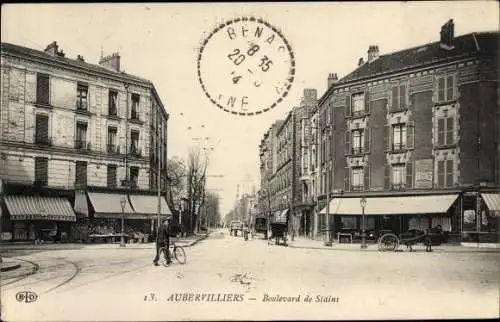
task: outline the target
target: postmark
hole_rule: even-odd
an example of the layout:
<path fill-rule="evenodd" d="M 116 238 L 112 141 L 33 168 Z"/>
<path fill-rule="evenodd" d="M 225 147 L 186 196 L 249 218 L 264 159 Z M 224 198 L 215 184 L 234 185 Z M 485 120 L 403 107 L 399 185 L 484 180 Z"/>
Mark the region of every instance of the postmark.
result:
<path fill-rule="evenodd" d="M 295 78 L 295 60 L 293 51 L 289 43 L 280 30 L 263 19 L 252 17 L 242 17 L 229 20 L 215 28 L 203 41 L 198 55 L 197 64 L 198 79 L 205 96 L 215 105 L 226 112 L 237 115 L 248 116 L 261 114 L 277 106 L 288 94 Z"/>

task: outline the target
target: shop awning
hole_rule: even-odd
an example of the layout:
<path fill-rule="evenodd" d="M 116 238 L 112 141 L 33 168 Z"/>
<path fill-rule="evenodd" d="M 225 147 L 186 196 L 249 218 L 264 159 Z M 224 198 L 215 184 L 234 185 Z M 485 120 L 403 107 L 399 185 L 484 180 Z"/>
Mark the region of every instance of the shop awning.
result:
<path fill-rule="evenodd" d="M 416 214 L 427 214 L 446 213 L 458 197 L 458 194 L 451 194 L 447 195 L 406 196 L 374 197 L 366 197 L 365 215 L 393 215 Z M 329 205 L 329 213 L 340 215 L 362 215 L 362 210 L 360 203 L 361 198 L 334 198 Z M 320 214 L 326 214 L 326 207 L 320 211 Z"/>
<path fill-rule="evenodd" d="M 142 219 L 141 216 L 137 217 L 136 214 L 130 204 L 128 198 L 126 194 L 122 194 L 100 193 L 89 192 L 88 195 L 95 212 L 93 217 L 100 218 L 121 218 L 122 216 L 121 200 L 123 199 L 126 201 L 125 206 L 123 210 L 123 216 L 128 219 Z"/>
<path fill-rule="evenodd" d="M 500 212 L 500 194 L 496 193 L 482 193 L 481 195 L 487 206 L 489 211 L 496 212 Z"/>
<path fill-rule="evenodd" d="M 5 201 L 11 220 L 44 220 L 65 221 L 76 222 L 76 216 L 68 199 L 60 197 L 25 196 L 5 196 Z"/>
<path fill-rule="evenodd" d="M 158 215 L 158 196 L 142 195 L 130 195 L 130 199 L 133 207 L 136 213 L 151 215 Z M 165 197 L 160 197 L 161 203 L 161 210 L 160 214 L 163 216 L 172 215 L 172 213 L 166 202 Z"/>

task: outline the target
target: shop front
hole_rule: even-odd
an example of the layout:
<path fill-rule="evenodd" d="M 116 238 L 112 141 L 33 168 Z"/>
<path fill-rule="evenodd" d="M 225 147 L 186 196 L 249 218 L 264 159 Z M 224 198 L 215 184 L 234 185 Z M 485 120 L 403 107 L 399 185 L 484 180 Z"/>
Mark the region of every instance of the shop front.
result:
<path fill-rule="evenodd" d="M 130 232 L 129 233 L 133 235 L 138 239 L 144 238 L 149 241 L 151 241 L 155 238 L 158 224 L 162 222 L 168 216 L 172 216 L 172 213 L 164 197 L 160 196 L 161 197 L 150 195 L 139 195 L 131 194 L 129 196 L 131 204 L 135 212 L 135 217 L 141 219 L 128 220 Z M 171 221 L 172 228 L 180 226 L 175 220 Z M 180 233 L 180 227 L 174 229 Z"/>
<path fill-rule="evenodd" d="M 500 222 L 500 193 L 494 192 L 467 192 L 464 193 L 462 205 L 463 209 L 461 224 L 462 242 L 467 243 L 486 243 L 499 244 L 499 239 L 498 238 Z"/>
<path fill-rule="evenodd" d="M 391 232 L 398 234 L 411 232 L 416 233 L 423 233 L 433 228 L 441 229 L 446 236 L 454 230 L 458 231 L 459 227 L 452 227 L 453 218 L 459 218 L 459 212 L 458 194 L 440 195 L 400 196 L 369 196 L 365 197 L 366 203 L 361 203 L 361 197 L 334 198 L 330 203 L 329 210 L 330 228 L 335 233 L 331 236 L 339 242 L 345 236 L 349 241 L 360 239 L 364 221 L 368 239 L 374 240 L 383 233 Z M 319 212 L 326 218 L 326 207 Z"/>
<path fill-rule="evenodd" d="M 51 241 L 56 242 L 60 241 L 64 242 L 68 240 L 69 233 L 71 229 L 72 223 L 76 222 L 76 216 L 68 199 L 61 197 L 29 196 L 19 195 L 7 195 L 4 199 L 7 212 L 6 225 L 11 229 L 11 241 Z"/>

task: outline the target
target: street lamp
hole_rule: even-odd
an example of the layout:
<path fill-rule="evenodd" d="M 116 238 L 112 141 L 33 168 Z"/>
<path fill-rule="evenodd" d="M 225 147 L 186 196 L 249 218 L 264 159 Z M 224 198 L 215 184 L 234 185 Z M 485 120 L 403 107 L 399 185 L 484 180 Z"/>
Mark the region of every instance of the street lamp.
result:
<path fill-rule="evenodd" d="M 367 248 L 366 241 L 366 233 L 365 214 L 365 209 L 367 202 L 365 197 L 362 197 L 360 201 L 360 204 L 362 208 L 362 238 L 361 249 L 365 249 Z"/>
<path fill-rule="evenodd" d="M 122 197 L 120 200 L 121 210 L 122 208 L 121 225 L 121 232 L 120 247 L 125 247 L 124 228 L 124 209 L 127 201 L 125 197 Z"/>

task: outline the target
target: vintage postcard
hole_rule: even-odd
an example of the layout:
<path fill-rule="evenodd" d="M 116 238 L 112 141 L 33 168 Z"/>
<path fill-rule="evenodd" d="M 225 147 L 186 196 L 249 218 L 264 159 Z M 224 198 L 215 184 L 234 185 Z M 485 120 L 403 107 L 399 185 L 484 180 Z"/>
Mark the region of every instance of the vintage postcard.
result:
<path fill-rule="evenodd" d="M 32 4 L 6 4 L 1 9 L 0 203 L 0 257 L 1 319 L 5 321 L 212 321 L 499 318 L 500 206 L 500 170 L 499 9 L 496 1 L 374 2 Z"/>

